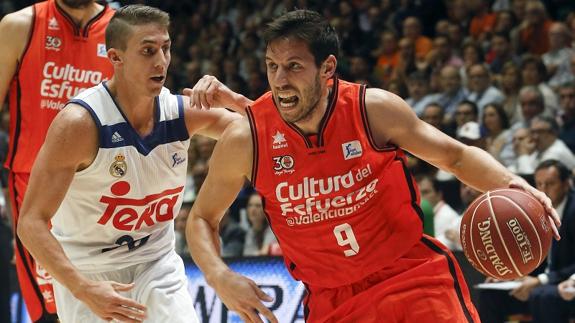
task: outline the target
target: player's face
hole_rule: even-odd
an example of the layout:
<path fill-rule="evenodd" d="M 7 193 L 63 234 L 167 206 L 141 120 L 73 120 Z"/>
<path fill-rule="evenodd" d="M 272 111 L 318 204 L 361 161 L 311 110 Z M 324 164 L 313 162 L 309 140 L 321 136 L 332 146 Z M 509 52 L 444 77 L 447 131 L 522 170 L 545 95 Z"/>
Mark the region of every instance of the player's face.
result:
<path fill-rule="evenodd" d="M 126 80 L 134 87 L 151 96 L 158 96 L 165 81 L 168 68 L 171 59 L 170 52 L 171 41 L 168 32 L 164 27 L 157 24 L 146 24 L 148 25 L 133 26 L 125 51 L 120 51 L 123 58 L 122 65 L 122 72 Z"/>
<path fill-rule="evenodd" d="M 304 41 L 292 38 L 285 38 L 273 41 L 268 47 L 266 51 L 266 59 L 267 75 L 274 101 L 279 112 L 284 120 L 291 123 L 295 123 L 309 120 L 317 109 L 322 93 L 322 81 L 320 77 L 320 69 L 316 66 L 314 58 L 307 45 Z"/>
<path fill-rule="evenodd" d="M 569 188 L 569 182 L 567 181 L 562 182 L 558 170 L 554 167 L 550 167 L 538 170 L 534 175 L 537 189 L 545 193 L 551 200 L 554 207 L 557 207 L 561 202 L 568 192 Z"/>

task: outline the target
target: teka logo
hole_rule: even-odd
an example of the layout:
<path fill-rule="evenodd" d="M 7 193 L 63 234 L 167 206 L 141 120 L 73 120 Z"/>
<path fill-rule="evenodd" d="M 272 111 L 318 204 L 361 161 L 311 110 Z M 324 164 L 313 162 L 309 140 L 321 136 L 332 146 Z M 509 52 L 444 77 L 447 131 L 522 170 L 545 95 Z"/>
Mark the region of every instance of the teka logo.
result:
<path fill-rule="evenodd" d="M 106 225 L 111 220 L 114 227 L 119 230 L 126 231 L 132 231 L 139 230 L 143 225 L 152 226 L 156 223 L 168 221 L 174 219 L 174 208 L 184 187 L 183 186 L 171 189 L 167 189 L 162 192 L 156 194 L 152 194 L 140 199 L 127 198 L 108 196 L 102 196 L 99 201 L 107 205 L 102 217 L 96 222 L 102 225 Z M 127 194 L 130 190 L 130 184 L 125 181 L 119 181 L 112 185 L 111 190 L 112 194 L 116 196 L 122 196 Z"/>
<path fill-rule="evenodd" d="M 362 149 L 361 144 L 358 140 L 354 140 L 354 141 L 347 142 L 343 144 L 342 143 L 342 148 L 344 159 L 347 160 L 354 158 L 360 157 L 362 154 Z"/>
<path fill-rule="evenodd" d="M 62 44 L 62 42 L 60 38 L 55 36 L 46 36 L 46 41 L 45 48 L 48 50 L 60 51 L 60 48 Z"/>
<path fill-rule="evenodd" d="M 279 149 L 288 147 L 288 145 L 284 134 L 279 131 L 276 131 L 276 133 L 273 137 L 272 135 L 273 140 L 272 147 L 274 149 Z"/>

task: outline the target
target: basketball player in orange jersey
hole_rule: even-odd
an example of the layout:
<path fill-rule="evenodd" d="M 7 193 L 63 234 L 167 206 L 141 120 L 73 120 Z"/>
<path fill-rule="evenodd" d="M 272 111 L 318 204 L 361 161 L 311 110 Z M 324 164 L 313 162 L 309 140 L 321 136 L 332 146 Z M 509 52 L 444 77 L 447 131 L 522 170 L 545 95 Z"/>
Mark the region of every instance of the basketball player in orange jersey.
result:
<path fill-rule="evenodd" d="M 271 90 L 250 104 L 247 112 L 248 118 L 237 121 L 224 132 L 212 155 L 209 173 L 190 214 L 187 224 L 187 236 L 191 254 L 223 302 L 247 322 L 262 322 L 259 312 L 272 322 L 278 321 L 261 302 L 271 300 L 254 282 L 231 271 L 218 255 L 218 222 L 248 178 L 262 196 L 267 217 L 282 249 L 286 265 L 292 276 L 306 284 L 307 295 L 304 301 L 306 322 L 479 322 L 479 317 L 470 299 L 466 283 L 453 255 L 436 240 L 422 234 L 422 213 L 418 205 L 419 195 L 407 168 L 403 149 L 455 175 L 464 182 L 482 191 L 507 186 L 519 187 L 536 195 L 558 226 L 559 220 L 548 198 L 508 171 L 485 152 L 477 148 L 465 146 L 418 119 L 406 102 L 389 92 L 339 80 L 336 76 L 338 41 L 336 33 L 323 17 L 313 11 L 299 10 L 285 14 L 271 23 L 265 32 L 267 75 Z M 194 105 L 209 107 L 211 99 L 218 96 L 219 83 L 212 77 L 205 77 L 193 90 Z"/>
<path fill-rule="evenodd" d="M 83 89 L 91 87 L 111 77 L 113 69 L 106 56 L 104 31 L 114 11 L 108 7 L 98 4 L 93 0 L 49 0 L 25 8 L 4 17 L 0 23 L 0 42 L 2 46 L 0 57 L 0 102 L 3 102 L 9 90 L 10 124 L 10 150 L 5 164 L 10 170 L 9 185 L 14 227 L 18 225 L 18 217 L 32 165 L 41 146 L 44 141 L 47 129 L 55 116 L 68 100 Z M 16 264 L 20 288 L 32 321 L 37 322 L 54 322 L 56 311 L 50 277 L 42 267 L 37 264 L 17 237 L 15 243 Z"/>

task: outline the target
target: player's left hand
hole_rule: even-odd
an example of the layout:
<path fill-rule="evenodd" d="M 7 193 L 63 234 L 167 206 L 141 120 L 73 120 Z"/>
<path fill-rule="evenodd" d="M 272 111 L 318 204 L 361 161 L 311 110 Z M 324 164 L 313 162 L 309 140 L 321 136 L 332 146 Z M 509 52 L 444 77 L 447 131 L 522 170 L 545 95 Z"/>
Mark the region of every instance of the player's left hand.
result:
<path fill-rule="evenodd" d="M 521 189 L 529 193 L 535 197 L 542 204 L 551 220 L 550 222 L 553 233 L 556 240 L 560 240 L 558 228 L 561 224 L 561 221 L 555 209 L 553 208 L 551 200 L 542 192 L 536 189 L 523 180 L 512 180 L 508 187 L 512 188 L 516 188 Z"/>
<path fill-rule="evenodd" d="M 530 276 L 526 276 L 521 279 L 522 282 L 520 286 L 514 289 L 510 292 L 510 295 L 514 297 L 523 302 L 527 301 L 532 290 L 539 285 L 540 285 L 540 282 L 538 278 Z"/>
<path fill-rule="evenodd" d="M 192 107 L 199 109 L 222 108 L 228 108 L 240 113 L 245 113 L 246 106 L 244 105 L 246 98 L 239 94 L 234 92 L 216 78 L 216 77 L 209 75 L 205 75 L 194 85 L 193 89 L 185 88 L 182 93 L 190 98 Z"/>

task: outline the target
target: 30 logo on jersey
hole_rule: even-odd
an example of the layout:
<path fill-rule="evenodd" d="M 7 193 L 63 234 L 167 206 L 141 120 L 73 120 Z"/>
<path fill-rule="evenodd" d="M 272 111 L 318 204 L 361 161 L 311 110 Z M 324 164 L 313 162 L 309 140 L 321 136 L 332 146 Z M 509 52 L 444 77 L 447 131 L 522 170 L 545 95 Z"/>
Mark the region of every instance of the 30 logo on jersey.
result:
<path fill-rule="evenodd" d="M 276 175 L 289 174 L 291 174 L 296 171 L 293 169 L 295 164 L 295 162 L 292 156 L 288 155 L 283 155 L 285 156 L 277 156 L 272 158 L 274 162 L 273 169 L 274 170 Z"/>
<path fill-rule="evenodd" d="M 58 37 L 54 36 L 46 36 L 46 39 L 45 48 L 48 50 L 60 51 L 60 48 L 62 44 L 62 40 Z"/>

